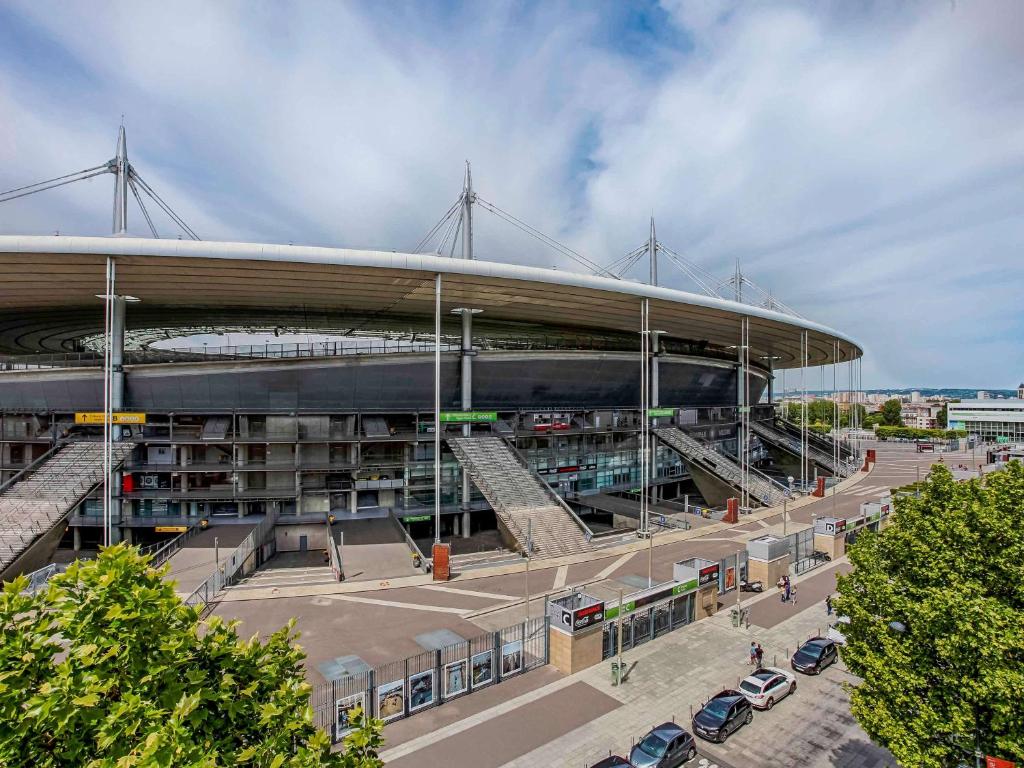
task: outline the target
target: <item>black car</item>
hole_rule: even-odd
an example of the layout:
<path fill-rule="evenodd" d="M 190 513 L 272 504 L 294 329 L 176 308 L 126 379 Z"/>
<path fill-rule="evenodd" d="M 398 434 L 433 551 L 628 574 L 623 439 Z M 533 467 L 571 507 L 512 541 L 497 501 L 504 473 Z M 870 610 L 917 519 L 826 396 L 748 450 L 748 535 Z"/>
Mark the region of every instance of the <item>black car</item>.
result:
<path fill-rule="evenodd" d="M 791 659 L 791 666 L 795 671 L 810 675 L 819 673 L 825 668 L 838 660 L 838 652 L 835 642 L 829 638 L 815 637 L 805 642 L 794 654 Z"/>
<path fill-rule="evenodd" d="M 743 725 L 751 722 L 753 718 L 753 710 L 751 704 L 741 692 L 734 690 L 723 690 L 706 703 L 694 716 L 692 723 L 694 733 L 710 741 L 724 742 L 729 736 Z"/>
<path fill-rule="evenodd" d="M 631 768 L 630 762 L 624 758 L 616 755 L 612 755 L 594 764 L 591 768 Z"/>
<path fill-rule="evenodd" d="M 693 737 L 674 722 L 667 722 L 654 728 L 631 749 L 629 765 L 639 768 L 676 768 L 693 759 L 697 753 Z"/>

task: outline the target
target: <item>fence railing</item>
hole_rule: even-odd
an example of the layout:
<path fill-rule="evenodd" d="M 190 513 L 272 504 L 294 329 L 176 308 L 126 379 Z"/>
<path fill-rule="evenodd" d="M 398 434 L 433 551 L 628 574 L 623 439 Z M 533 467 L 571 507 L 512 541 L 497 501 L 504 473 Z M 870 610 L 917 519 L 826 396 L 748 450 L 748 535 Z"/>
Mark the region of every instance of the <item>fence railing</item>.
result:
<path fill-rule="evenodd" d="M 185 604 L 200 608 L 203 613 L 209 610 L 212 602 L 224 588 L 233 584 L 267 560 L 276 552 L 276 545 L 272 538 L 268 541 L 279 516 L 276 511 L 272 511 L 260 522 L 218 568 L 188 596 L 184 600 Z"/>
<path fill-rule="evenodd" d="M 151 556 L 150 567 L 157 568 L 167 561 L 174 554 L 180 550 L 182 546 L 202 529 L 197 525 L 192 525 L 184 532 L 168 541 L 159 542 L 138 548 L 140 554 Z"/>
<path fill-rule="evenodd" d="M 330 681 L 314 688 L 311 697 L 315 723 L 337 743 L 348 732 L 353 710 L 358 706 L 365 714 L 390 722 L 430 709 L 547 664 L 549 659 L 548 617 L 537 617 L 521 623 L 440 648 L 345 675 L 342 679 Z"/>
<path fill-rule="evenodd" d="M 52 563 L 27 575 L 29 582 L 29 586 L 23 591 L 28 594 L 34 594 L 44 587 L 52 576 L 65 572 L 69 566 L 65 564 Z"/>

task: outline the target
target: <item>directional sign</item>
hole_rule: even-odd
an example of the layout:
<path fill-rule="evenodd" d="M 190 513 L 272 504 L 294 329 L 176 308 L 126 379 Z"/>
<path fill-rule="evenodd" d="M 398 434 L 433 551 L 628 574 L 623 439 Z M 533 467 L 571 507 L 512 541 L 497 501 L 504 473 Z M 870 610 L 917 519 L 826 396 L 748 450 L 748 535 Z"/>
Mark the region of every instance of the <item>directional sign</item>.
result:
<path fill-rule="evenodd" d="M 444 412 L 440 413 L 440 420 L 442 423 L 451 422 L 497 422 L 497 411 L 460 411 L 458 412 Z"/>
<path fill-rule="evenodd" d="M 146 424 L 146 413 L 136 413 L 118 412 L 111 414 L 111 424 L 120 425 L 141 425 Z M 77 412 L 75 415 L 75 423 L 79 425 L 102 425 L 104 422 L 104 412 Z"/>

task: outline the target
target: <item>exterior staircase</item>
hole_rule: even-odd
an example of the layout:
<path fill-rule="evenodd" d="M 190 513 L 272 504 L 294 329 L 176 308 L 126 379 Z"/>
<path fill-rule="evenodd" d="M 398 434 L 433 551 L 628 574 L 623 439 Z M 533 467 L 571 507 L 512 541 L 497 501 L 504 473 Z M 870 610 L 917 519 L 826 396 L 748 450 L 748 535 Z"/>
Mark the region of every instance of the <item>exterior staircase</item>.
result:
<path fill-rule="evenodd" d="M 591 550 L 590 533 L 542 480 L 528 470 L 517 453 L 500 437 L 447 437 L 447 442 L 461 465 L 490 504 L 498 518 L 513 537 L 522 551 L 527 551 L 527 536 L 531 536 L 534 554 L 543 558 Z"/>
<path fill-rule="evenodd" d="M 0 492 L 0 576 L 15 576 L 17 571 L 6 573 L 39 539 L 51 533 L 67 516 L 103 479 L 103 444 L 96 442 L 71 442 L 55 450 L 47 457 L 14 477 Z M 113 469 L 119 467 L 132 452 L 135 444 L 115 442 L 113 446 Z"/>
<path fill-rule="evenodd" d="M 742 492 L 742 472 L 740 466 L 731 459 L 719 453 L 707 444 L 675 427 L 665 427 L 652 430 L 656 436 L 666 445 L 675 451 L 686 461 L 696 465 L 719 479 L 740 493 Z M 787 489 L 750 466 L 748 470 L 749 485 L 748 489 L 749 495 L 765 506 L 774 506 L 782 503 L 787 496 Z"/>
<path fill-rule="evenodd" d="M 751 431 L 767 443 L 777 446 L 799 457 L 801 453 L 801 440 L 784 429 L 778 428 L 773 423 L 750 421 Z M 842 463 L 837 467 L 831 455 L 809 441 L 806 454 L 809 459 L 835 476 L 844 476 L 848 474 L 847 467 Z"/>

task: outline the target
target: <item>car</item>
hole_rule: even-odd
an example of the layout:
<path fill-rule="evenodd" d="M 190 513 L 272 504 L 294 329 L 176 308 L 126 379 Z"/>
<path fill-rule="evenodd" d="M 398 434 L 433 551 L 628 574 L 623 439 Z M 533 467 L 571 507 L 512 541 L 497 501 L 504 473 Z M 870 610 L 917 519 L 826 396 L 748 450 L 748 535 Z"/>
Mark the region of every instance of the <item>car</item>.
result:
<path fill-rule="evenodd" d="M 756 670 L 740 683 L 739 689 L 754 708 L 769 710 L 781 699 L 796 691 L 797 685 L 795 676 L 791 673 L 784 670 L 770 667 L 764 667 Z"/>
<path fill-rule="evenodd" d="M 832 640 L 838 645 L 843 646 L 847 644 L 845 634 L 850 623 L 849 617 L 845 616 L 837 616 L 835 622 L 828 626 L 827 637 Z"/>
<path fill-rule="evenodd" d="M 631 768 L 630 762 L 626 759 L 617 755 L 611 755 L 608 757 L 603 759 L 592 766 L 592 768 Z"/>
<path fill-rule="evenodd" d="M 710 741 L 723 742 L 734 732 L 742 726 L 751 722 L 753 718 L 753 708 L 741 691 L 726 689 L 715 695 L 693 716 L 692 725 L 694 734 Z"/>
<path fill-rule="evenodd" d="M 744 592 L 753 592 L 758 593 L 763 592 L 764 589 L 762 581 L 755 581 L 749 582 L 745 580 L 740 580 L 740 590 Z"/>
<path fill-rule="evenodd" d="M 676 723 L 666 722 L 652 729 L 630 751 L 629 764 L 637 768 L 676 768 L 693 759 L 697 753 L 693 737 Z"/>
<path fill-rule="evenodd" d="M 791 658 L 791 666 L 795 671 L 810 675 L 818 674 L 825 668 L 838 660 L 838 652 L 836 644 L 833 640 L 826 637 L 813 637 L 800 646 Z"/>

